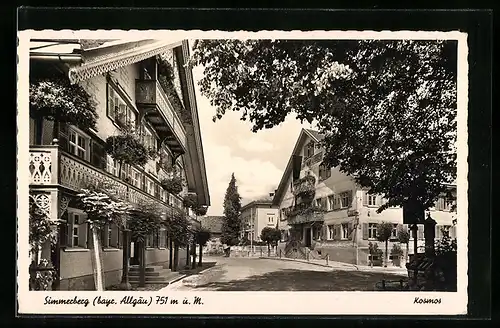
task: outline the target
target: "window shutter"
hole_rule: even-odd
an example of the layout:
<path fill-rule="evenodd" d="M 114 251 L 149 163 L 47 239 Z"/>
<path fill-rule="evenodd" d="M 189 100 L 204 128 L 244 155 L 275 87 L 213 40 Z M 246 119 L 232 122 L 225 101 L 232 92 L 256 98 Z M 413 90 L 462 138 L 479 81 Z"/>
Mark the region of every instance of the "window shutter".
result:
<path fill-rule="evenodd" d="M 123 233 L 122 229 L 121 229 L 117 227 L 117 247 L 119 248 L 123 248 Z"/>
<path fill-rule="evenodd" d="M 456 237 L 456 226 L 451 226 L 450 229 L 450 238 L 455 239 Z"/>
<path fill-rule="evenodd" d="M 437 239 L 441 239 L 441 232 L 442 226 L 438 225 L 436 225 L 435 228 L 435 238 Z"/>
<path fill-rule="evenodd" d="M 367 191 L 363 191 L 363 204 L 364 206 L 368 206 L 368 193 Z"/>
<path fill-rule="evenodd" d="M 377 206 L 381 206 L 382 204 L 382 197 L 379 195 L 377 195 L 375 201 L 375 205 Z"/>
<path fill-rule="evenodd" d="M 59 125 L 59 137 L 58 141 L 60 146 L 63 150 L 68 152 L 69 151 L 68 136 L 68 123 L 64 122 L 60 122 Z"/>
<path fill-rule="evenodd" d="M 78 236 L 78 245 L 74 245 L 77 246 L 82 247 L 86 247 L 87 243 L 86 241 L 87 237 L 87 228 L 88 224 L 86 223 L 80 223 L 79 227 Z M 83 218 L 80 219 L 83 221 Z"/>
<path fill-rule="evenodd" d="M 363 240 L 368 240 L 368 223 L 363 223 L 362 226 L 362 231 L 363 237 L 362 235 Z"/>
<path fill-rule="evenodd" d="M 62 222 L 60 226 L 60 236 L 59 234 L 60 241 L 60 245 L 64 247 L 69 245 L 69 240 L 68 236 L 69 224 L 68 222 Z"/>
<path fill-rule="evenodd" d="M 102 145 L 98 142 L 94 140 L 90 140 L 91 148 L 91 164 L 99 168 L 104 170 L 106 166 L 106 157 L 103 145 Z"/>
<path fill-rule="evenodd" d="M 107 85 L 107 100 L 108 98 L 107 107 L 107 115 L 113 119 L 114 121 L 115 115 L 115 108 L 114 95 L 114 91 L 108 83 Z"/>

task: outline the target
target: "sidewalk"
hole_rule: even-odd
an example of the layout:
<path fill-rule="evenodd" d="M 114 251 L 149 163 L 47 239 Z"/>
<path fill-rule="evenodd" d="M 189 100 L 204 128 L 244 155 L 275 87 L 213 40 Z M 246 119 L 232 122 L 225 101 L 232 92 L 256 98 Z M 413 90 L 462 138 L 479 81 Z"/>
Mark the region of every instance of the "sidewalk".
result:
<path fill-rule="evenodd" d="M 400 275 L 407 275 L 407 269 L 402 267 L 373 267 L 360 265 L 356 265 L 342 262 L 328 260 L 328 265 L 326 260 L 310 259 L 311 260 L 296 259 L 281 257 L 269 257 L 263 256 L 258 258 L 266 259 L 286 261 L 292 261 L 310 264 L 325 267 L 330 267 L 337 270 L 350 271 L 374 272 L 391 274 Z"/>

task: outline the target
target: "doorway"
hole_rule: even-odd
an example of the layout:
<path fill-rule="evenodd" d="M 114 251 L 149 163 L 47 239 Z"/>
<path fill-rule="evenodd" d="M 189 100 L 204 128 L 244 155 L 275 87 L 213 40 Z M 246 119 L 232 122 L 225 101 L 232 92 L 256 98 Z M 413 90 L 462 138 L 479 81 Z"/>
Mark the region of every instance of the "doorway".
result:
<path fill-rule="evenodd" d="M 140 260 L 139 255 L 140 257 L 140 251 L 139 244 L 138 242 L 134 242 L 133 245 L 133 257 L 130 258 L 130 264 L 133 265 L 139 265 L 140 261 L 138 260 Z"/>
<path fill-rule="evenodd" d="M 305 228 L 305 246 L 307 247 L 311 247 L 311 228 Z"/>

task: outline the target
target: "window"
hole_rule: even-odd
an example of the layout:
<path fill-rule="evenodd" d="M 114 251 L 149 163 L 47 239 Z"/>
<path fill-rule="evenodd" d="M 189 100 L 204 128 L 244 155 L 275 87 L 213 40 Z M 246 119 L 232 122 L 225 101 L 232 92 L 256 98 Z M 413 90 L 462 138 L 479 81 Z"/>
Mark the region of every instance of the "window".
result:
<path fill-rule="evenodd" d="M 341 225 L 342 239 L 348 239 L 349 237 L 349 227 L 348 223 L 342 223 Z"/>
<path fill-rule="evenodd" d="M 268 224 L 274 224 L 274 215 L 268 215 Z"/>
<path fill-rule="evenodd" d="M 346 191 L 339 194 L 341 208 L 346 208 L 350 206 L 352 201 L 351 193 L 350 191 Z"/>
<path fill-rule="evenodd" d="M 83 159 L 88 160 L 90 158 L 89 154 L 90 142 L 90 138 L 82 133 L 78 131 L 73 128 L 69 129 L 69 152 Z"/>
<path fill-rule="evenodd" d="M 391 233 L 390 239 L 397 239 L 397 232 L 398 224 L 394 224 L 393 227 L 393 229 Z"/>
<path fill-rule="evenodd" d="M 106 167 L 106 171 L 110 173 L 115 176 L 119 175 L 118 174 L 118 162 L 113 159 L 110 155 L 107 155 Z"/>
<path fill-rule="evenodd" d="M 150 178 L 146 177 L 146 183 L 145 187 L 146 189 L 145 191 L 151 195 L 154 195 L 154 182 Z"/>
<path fill-rule="evenodd" d="M 86 221 L 86 215 L 82 212 L 76 212 L 73 210 L 69 210 L 67 215 L 68 219 L 67 228 L 67 245 L 70 247 L 76 247 L 87 248 L 87 235 L 88 225 Z"/>
<path fill-rule="evenodd" d="M 377 237 L 377 224 L 375 223 L 369 223 L 368 226 L 368 239 L 376 239 Z"/>
<path fill-rule="evenodd" d="M 145 147 L 156 150 L 157 148 L 157 140 L 154 134 L 145 126 L 143 126 L 143 143 Z"/>
<path fill-rule="evenodd" d="M 137 170 L 133 168 L 131 168 L 130 173 L 130 180 L 129 182 L 133 185 L 139 188 L 140 188 L 141 177 L 141 173 Z"/>
<path fill-rule="evenodd" d="M 330 195 L 329 197 L 328 195 L 329 210 L 333 210 L 335 207 L 335 197 L 334 195 Z"/>
<path fill-rule="evenodd" d="M 333 240 L 335 237 L 335 226 L 333 225 L 328 225 L 328 238 L 329 240 Z"/>
<path fill-rule="evenodd" d="M 305 157 L 308 158 L 313 156 L 314 154 L 314 149 L 315 145 L 314 142 L 311 142 L 307 144 L 305 148 Z"/>
<path fill-rule="evenodd" d="M 112 86 L 108 82 L 108 102 L 107 113 L 109 118 L 118 125 L 123 128 L 130 127 L 134 127 L 136 120 L 136 114 L 133 108 L 116 92 Z"/>
<path fill-rule="evenodd" d="M 367 205 L 370 206 L 375 206 L 377 205 L 377 201 L 375 200 L 377 199 L 376 195 L 369 195 L 368 193 L 367 198 Z"/>
<path fill-rule="evenodd" d="M 322 162 L 319 166 L 319 176 L 320 180 L 325 180 L 331 177 L 331 170 L 326 167 Z"/>

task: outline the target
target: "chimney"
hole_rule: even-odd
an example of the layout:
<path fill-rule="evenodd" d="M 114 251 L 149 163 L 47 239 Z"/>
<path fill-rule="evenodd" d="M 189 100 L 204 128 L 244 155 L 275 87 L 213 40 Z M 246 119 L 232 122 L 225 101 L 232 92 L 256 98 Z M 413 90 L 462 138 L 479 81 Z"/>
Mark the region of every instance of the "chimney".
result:
<path fill-rule="evenodd" d="M 274 194 L 276 193 L 273 192 L 269 193 L 269 195 L 270 197 L 274 197 Z"/>

